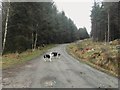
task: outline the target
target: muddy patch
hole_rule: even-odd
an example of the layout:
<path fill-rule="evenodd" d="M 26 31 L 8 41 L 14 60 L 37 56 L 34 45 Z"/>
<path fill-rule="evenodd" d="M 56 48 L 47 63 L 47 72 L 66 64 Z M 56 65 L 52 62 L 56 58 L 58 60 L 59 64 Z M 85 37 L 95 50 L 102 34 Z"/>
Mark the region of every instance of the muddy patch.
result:
<path fill-rule="evenodd" d="M 11 82 L 12 81 L 8 79 L 10 78 L 3 78 L 2 81 L 2 85 L 5 86 L 10 84 Z"/>
<path fill-rule="evenodd" d="M 56 87 L 55 86 L 57 82 L 57 81 L 56 77 L 52 77 L 49 76 L 45 77 L 40 80 L 40 84 L 44 87 L 50 87 L 48 88 L 52 87 Z"/>
<path fill-rule="evenodd" d="M 56 77 L 52 76 L 47 76 L 45 77 L 40 80 L 40 84 L 41 84 L 43 88 L 52 88 L 57 87 L 62 85 L 62 84 Z"/>

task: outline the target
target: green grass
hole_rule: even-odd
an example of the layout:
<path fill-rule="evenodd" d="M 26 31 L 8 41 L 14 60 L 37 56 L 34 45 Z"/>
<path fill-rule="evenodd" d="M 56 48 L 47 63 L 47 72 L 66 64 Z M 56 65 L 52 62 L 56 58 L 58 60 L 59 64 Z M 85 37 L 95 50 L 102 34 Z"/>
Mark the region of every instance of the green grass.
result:
<path fill-rule="evenodd" d="M 14 67 L 18 65 L 24 64 L 25 63 L 41 55 L 47 51 L 49 49 L 56 46 L 57 45 L 48 45 L 44 47 L 39 50 L 37 49 L 34 51 L 28 50 L 18 55 L 15 53 L 10 53 L 2 56 L 2 61 L 1 64 L 2 62 L 1 66 L 2 64 L 2 69 L 6 69 Z"/>

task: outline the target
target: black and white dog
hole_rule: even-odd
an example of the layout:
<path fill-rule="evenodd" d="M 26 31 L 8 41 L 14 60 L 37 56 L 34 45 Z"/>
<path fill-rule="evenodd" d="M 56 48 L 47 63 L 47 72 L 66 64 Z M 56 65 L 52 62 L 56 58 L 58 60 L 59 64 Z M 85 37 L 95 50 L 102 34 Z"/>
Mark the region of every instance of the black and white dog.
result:
<path fill-rule="evenodd" d="M 58 57 L 59 58 L 61 54 L 57 52 L 51 52 L 52 57 Z"/>
<path fill-rule="evenodd" d="M 51 63 L 52 60 L 50 59 L 57 57 L 59 58 L 61 54 L 57 52 L 51 52 L 49 54 L 45 54 L 44 56 L 44 60 L 46 61 L 49 60 Z"/>
<path fill-rule="evenodd" d="M 50 54 L 46 54 L 44 55 L 44 59 L 45 61 L 49 60 L 51 62 L 52 55 Z"/>

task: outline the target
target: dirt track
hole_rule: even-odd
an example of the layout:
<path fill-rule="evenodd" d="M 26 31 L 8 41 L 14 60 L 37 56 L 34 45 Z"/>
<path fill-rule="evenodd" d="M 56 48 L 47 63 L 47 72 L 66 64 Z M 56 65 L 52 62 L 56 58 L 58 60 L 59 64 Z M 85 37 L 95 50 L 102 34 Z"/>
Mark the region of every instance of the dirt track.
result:
<path fill-rule="evenodd" d="M 79 62 L 67 53 L 65 48 L 67 44 L 63 44 L 49 50 L 48 51 L 48 52 L 53 51 L 57 51 L 61 53 L 62 54 L 60 58 L 58 59 L 52 59 L 52 62 L 46 62 L 43 60 L 43 56 L 41 56 L 35 59 L 24 65 L 19 68 L 8 70 L 4 70 L 3 73 L 3 88 L 23 88 L 21 87 L 28 88 L 47 88 L 51 87 L 56 88 L 100 88 L 98 87 L 105 88 L 118 88 L 118 82 L 117 78 L 115 78 L 97 70 L 85 64 Z"/>

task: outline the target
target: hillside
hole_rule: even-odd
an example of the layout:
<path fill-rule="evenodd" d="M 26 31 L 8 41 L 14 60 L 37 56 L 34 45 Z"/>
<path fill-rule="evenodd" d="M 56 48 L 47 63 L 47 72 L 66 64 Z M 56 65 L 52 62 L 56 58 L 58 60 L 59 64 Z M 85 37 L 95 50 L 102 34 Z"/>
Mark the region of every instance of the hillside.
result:
<path fill-rule="evenodd" d="M 118 47 L 119 47 L 118 45 L 120 44 L 120 40 L 116 40 L 109 42 L 111 43 L 97 42 L 92 42 L 92 40 L 91 39 L 88 39 L 84 40 L 80 42 L 73 43 L 68 46 L 68 49 L 70 53 L 71 54 L 75 57 L 76 57 L 81 61 L 88 63 L 90 65 L 91 65 L 96 68 L 109 73 L 115 76 L 118 76 L 118 71 L 120 63 L 120 56 L 118 52 Z"/>

